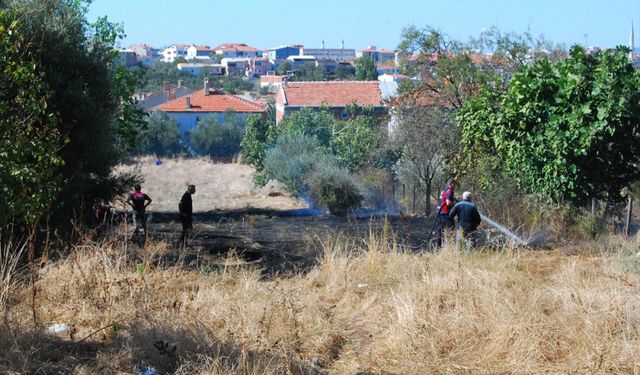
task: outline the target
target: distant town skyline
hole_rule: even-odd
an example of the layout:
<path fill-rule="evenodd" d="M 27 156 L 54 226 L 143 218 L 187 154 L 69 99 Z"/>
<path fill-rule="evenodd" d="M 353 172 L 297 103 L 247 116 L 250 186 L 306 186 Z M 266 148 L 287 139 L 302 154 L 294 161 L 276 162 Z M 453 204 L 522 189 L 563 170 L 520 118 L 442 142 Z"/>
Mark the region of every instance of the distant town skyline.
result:
<path fill-rule="evenodd" d="M 308 47 L 320 47 L 323 40 L 326 48 L 339 48 L 343 40 L 346 48 L 364 49 L 371 45 L 381 48 L 395 49 L 400 41 L 402 28 L 412 25 L 419 27 L 432 26 L 454 39 L 466 41 L 470 37 L 477 37 L 482 30 L 494 26 L 504 32 L 524 33 L 528 31 L 534 36 L 543 35 L 548 41 L 567 45 L 578 44 L 605 48 L 628 44 L 632 20 L 636 29 L 636 40 L 640 34 L 640 0 L 563 0 L 512 1 L 508 0 L 451 0 L 447 1 L 419 0 L 397 0 L 392 2 L 376 0 L 327 0 L 320 2 L 281 0 L 262 1 L 258 0 L 154 0 L 94 0 L 89 7 L 88 20 L 93 21 L 102 16 L 107 16 L 110 21 L 123 24 L 127 37 L 119 43 L 124 47 L 134 44 L 145 43 L 160 47 L 176 43 L 215 45 L 228 42 L 242 42 L 261 49 L 267 49 L 286 44 L 302 44 Z"/>

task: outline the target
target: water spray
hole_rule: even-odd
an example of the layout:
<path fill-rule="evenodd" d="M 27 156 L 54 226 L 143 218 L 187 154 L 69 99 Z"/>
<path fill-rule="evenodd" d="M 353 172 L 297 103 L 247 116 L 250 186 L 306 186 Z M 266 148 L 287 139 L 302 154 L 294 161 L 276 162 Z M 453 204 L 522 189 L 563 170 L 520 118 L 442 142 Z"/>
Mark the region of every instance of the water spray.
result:
<path fill-rule="evenodd" d="M 504 235 L 512 240 L 517 244 L 521 246 L 529 246 L 529 241 L 524 240 L 500 224 L 494 221 L 488 217 L 482 214 L 480 214 L 481 219 L 485 222 L 499 231 Z"/>

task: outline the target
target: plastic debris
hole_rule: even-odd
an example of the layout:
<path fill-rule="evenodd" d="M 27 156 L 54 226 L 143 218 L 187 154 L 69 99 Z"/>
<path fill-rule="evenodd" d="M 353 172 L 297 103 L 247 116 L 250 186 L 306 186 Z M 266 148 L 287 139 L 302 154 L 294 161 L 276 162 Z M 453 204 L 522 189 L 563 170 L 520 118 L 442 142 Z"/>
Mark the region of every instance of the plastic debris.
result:
<path fill-rule="evenodd" d="M 134 367 L 134 371 L 142 375 L 157 375 L 157 373 L 156 369 L 152 367 L 148 367 L 148 368 L 142 365 L 139 364 Z"/>
<path fill-rule="evenodd" d="M 48 332 L 51 334 L 61 334 L 65 333 L 69 331 L 69 327 L 67 324 L 63 323 L 57 323 L 48 327 Z"/>

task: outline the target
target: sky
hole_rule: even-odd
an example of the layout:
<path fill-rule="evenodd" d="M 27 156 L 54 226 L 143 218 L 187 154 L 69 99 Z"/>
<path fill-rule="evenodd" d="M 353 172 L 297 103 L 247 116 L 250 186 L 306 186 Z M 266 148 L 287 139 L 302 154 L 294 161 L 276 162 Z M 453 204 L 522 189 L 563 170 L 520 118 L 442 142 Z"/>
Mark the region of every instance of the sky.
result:
<path fill-rule="evenodd" d="M 521 33 L 528 31 L 534 36 L 543 35 L 547 40 L 568 46 L 575 44 L 604 47 L 614 47 L 621 44 L 628 45 L 631 23 L 635 24 L 635 47 L 640 45 L 640 0 L 296 0 L 93 0 L 87 18 L 91 21 L 106 15 L 110 21 L 123 24 L 127 36 L 120 43 L 122 48 L 139 42 L 161 47 L 176 43 L 208 45 L 212 47 L 229 42 L 242 42 L 261 49 L 267 49 L 286 44 L 302 44 L 309 48 L 319 48 L 324 40 L 326 48 L 339 48 L 343 39 L 345 48 L 362 49 L 374 44 L 377 48 L 395 49 L 400 41 L 402 29 L 410 25 L 420 27 L 432 26 L 454 39 L 466 41 L 471 37 L 477 37 L 482 30 L 495 26 L 501 31 Z"/>

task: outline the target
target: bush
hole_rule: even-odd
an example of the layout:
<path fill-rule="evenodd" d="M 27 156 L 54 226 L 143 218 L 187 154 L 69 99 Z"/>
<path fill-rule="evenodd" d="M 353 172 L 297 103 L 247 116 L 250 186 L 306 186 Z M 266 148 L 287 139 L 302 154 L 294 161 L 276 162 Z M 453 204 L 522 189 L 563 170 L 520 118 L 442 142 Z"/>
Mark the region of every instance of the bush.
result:
<path fill-rule="evenodd" d="M 300 134 L 284 134 L 277 139 L 276 146 L 268 150 L 265 155 L 264 166 L 264 171 L 269 177 L 277 180 L 285 184 L 291 191 L 299 194 L 303 192 L 304 188 L 304 181 L 306 177 L 320 161 L 326 157 L 320 150 L 317 139 Z"/>
<path fill-rule="evenodd" d="M 350 173 L 348 169 L 338 166 L 334 163 L 328 162 L 324 162 L 317 166 L 305 181 L 312 199 L 320 205 L 328 208 L 332 214 L 341 216 L 345 215 L 348 211 L 359 207 L 364 198 L 364 190 L 360 185 L 355 176 Z"/>
<path fill-rule="evenodd" d="M 233 122 L 220 123 L 213 118 L 209 118 L 199 123 L 196 129 L 190 135 L 190 141 L 196 153 L 200 155 L 215 156 L 232 156 L 240 151 L 240 144 L 242 139 L 243 131 L 242 127 Z"/>
<path fill-rule="evenodd" d="M 177 120 L 163 112 L 156 111 L 149 115 L 147 129 L 141 135 L 140 149 L 137 151 L 142 154 L 154 154 L 161 157 L 169 155 L 175 155 L 180 153 L 183 149 L 182 145 L 180 141 L 180 137 Z"/>

